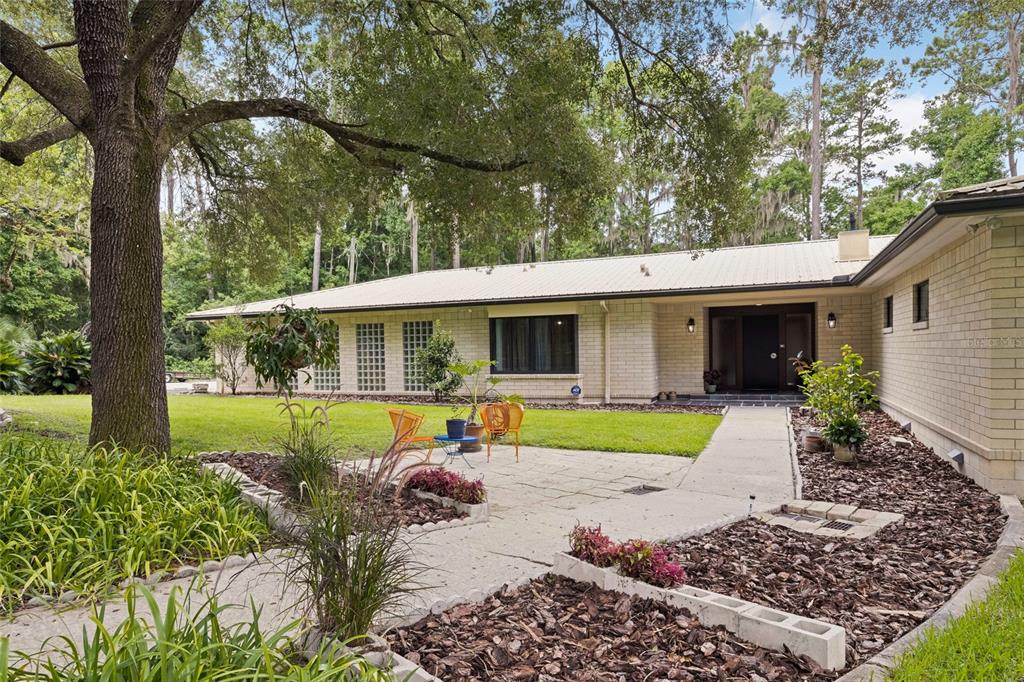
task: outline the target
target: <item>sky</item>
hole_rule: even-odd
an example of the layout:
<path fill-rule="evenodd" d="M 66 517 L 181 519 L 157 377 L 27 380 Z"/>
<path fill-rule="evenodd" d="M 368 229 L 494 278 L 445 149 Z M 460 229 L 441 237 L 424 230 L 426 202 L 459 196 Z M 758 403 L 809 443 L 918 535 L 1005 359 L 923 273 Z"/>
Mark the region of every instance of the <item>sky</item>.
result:
<path fill-rule="evenodd" d="M 900 123 L 902 133 L 906 135 L 923 124 L 925 102 L 945 91 L 947 86 L 941 77 L 934 77 L 923 83 L 908 77 L 906 90 L 903 97 L 893 102 L 890 107 L 890 115 Z M 771 32 L 784 32 L 792 26 L 776 9 L 766 7 L 761 0 L 751 0 L 747 6 L 730 12 L 729 21 L 733 29 L 751 31 L 760 23 Z M 902 65 L 903 58 L 908 58 L 912 61 L 923 56 L 925 48 L 932 40 L 934 33 L 925 33 L 919 37 L 917 44 L 907 48 L 893 49 L 884 44 L 869 50 L 866 57 L 891 59 Z M 891 172 L 899 163 L 927 162 L 931 160 L 927 152 L 902 148 L 877 158 L 878 169 Z M 809 77 L 781 70 L 776 73 L 776 90 L 785 93 L 807 85 Z M 908 75 L 910 70 L 903 67 Z"/>

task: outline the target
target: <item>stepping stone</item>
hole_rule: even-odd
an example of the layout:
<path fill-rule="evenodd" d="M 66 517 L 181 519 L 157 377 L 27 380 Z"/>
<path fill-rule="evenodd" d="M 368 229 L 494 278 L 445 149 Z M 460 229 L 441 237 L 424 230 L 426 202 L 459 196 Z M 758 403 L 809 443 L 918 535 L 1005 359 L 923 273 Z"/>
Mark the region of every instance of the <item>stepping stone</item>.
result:
<path fill-rule="evenodd" d="M 908 449 L 912 447 L 912 441 L 906 438 L 897 436 L 890 436 L 889 439 L 891 445 L 902 448 Z"/>

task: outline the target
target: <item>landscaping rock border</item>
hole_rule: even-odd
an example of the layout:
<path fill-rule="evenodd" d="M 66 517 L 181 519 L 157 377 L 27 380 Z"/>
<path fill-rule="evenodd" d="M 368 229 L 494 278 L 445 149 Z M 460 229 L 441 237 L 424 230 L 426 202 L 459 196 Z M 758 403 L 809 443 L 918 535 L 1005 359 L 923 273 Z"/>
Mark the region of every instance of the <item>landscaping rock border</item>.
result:
<path fill-rule="evenodd" d="M 687 610 L 704 625 L 710 627 L 721 626 L 738 637 L 759 646 L 780 651 L 788 649 L 797 655 L 806 656 L 826 670 L 838 670 L 845 667 L 845 628 L 827 622 L 808 618 L 766 607 L 747 601 L 685 585 L 678 588 L 662 588 L 621 575 L 615 567 L 601 568 L 560 551 L 555 555 L 551 572 L 581 582 L 588 582 L 600 588 L 660 601 L 674 607 Z"/>
<path fill-rule="evenodd" d="M 794 498 L 798 500 L 802 499 L 803 491 L 803 479 L 799 462 L 797 442 L 794 434 L 795 430 L 792 417 L 793 415 L 792 410 L 786 409 L 787 428 L 787 432 L 791 461 L 791 468 L 794 484 Z"/>
<path fill-rule="evenodd" d="M 880 682 L 885 679 L 900 657 L 910 649 L 933 627 L 940 629 L 951 620 L 963 614 L 971 603 L 983 600 L 997 581 L 997 576 L 1007 568 L 1010 558 L 1018 551 L 1024 549 L 1024 507 L 1019 499 L 1013 496 L 1000 495 L 1000 506 L 1009 519 L 999 538 L 996 549 L 974 577 L 961 588 L 926 620 L 892 644 L 859 666 L 840 677 L 838 682 Z"/>
<path fill-rule="evenodd" d="M 299 535 L 303 532 L 301 516 L 287 507 L 288 498 L 283 493 L 256 482 L 239 470 L 224 462 L 202 462 L 201 467 L 212 472 L 230 482 L 237 484 L 244 500 L 267 513 L 268 523 L 272 529 L 287 535 Z M 489 518 L 489 506 L 487 502 L 473 505 L 421 491 L 409 489 L 415 496 L 437 502 L 443 506 L 453 508 L 467 515 L 466 517 L 411 525 L 403 529 L 407 534 L 416 535 L 443 529 L 486 522 Z M 217 453 L 200 453 L 201 456 Z"/>

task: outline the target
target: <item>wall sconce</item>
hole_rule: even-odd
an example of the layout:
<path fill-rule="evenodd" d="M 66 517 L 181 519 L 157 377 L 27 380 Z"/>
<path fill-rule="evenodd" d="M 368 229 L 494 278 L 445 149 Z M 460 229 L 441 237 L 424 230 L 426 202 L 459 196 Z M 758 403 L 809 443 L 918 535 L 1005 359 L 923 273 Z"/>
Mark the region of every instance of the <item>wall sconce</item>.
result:
<path fill-rule="evenodd" d="M 688 319 L 687 324 L 687 330 L 690 334 L 695 332 L 695 321 L 692 317 Z"/>
<path fill-rule="evenodd" d="M 837 320 L 836 316 L 833 312 L 829 312 L 827 316 L 827 324 L 828 328 L 833 329 L 837 326 Z"/>

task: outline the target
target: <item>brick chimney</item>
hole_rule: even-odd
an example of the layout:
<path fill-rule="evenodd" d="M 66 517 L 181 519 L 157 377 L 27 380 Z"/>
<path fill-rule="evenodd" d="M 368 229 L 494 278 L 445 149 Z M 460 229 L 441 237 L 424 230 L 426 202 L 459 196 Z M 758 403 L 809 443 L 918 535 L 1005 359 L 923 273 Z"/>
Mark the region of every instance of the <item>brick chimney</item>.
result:
<path fill-rule="evenodd" d="M 869 259 L 869 231 L 865 229 L 861 230 L 851 230 L 840 232 L 838 236 L 838 261 L 852 261 L 865 260 Z"/>

